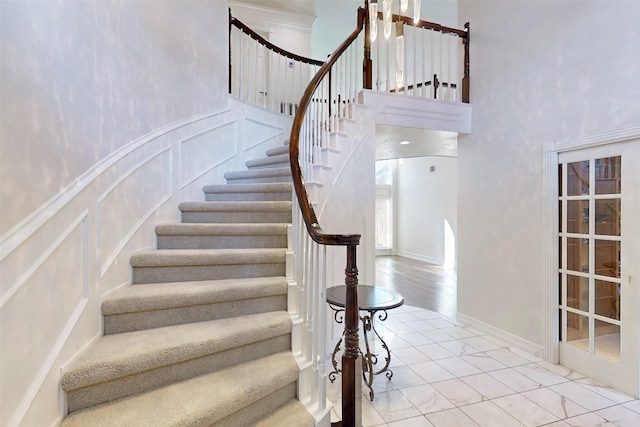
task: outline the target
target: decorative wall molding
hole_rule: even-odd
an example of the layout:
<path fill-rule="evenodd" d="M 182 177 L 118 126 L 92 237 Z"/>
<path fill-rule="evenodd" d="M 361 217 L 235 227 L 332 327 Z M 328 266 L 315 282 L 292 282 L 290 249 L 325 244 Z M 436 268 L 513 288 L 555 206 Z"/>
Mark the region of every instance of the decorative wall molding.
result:
<path fill-rule="evenodd" d="M 426 129 L 464 133 L 471 133 L 471 114 L 472 108 L 470 104 L 439 101 L 431 99 L 415 97 L 405 97 L 394 94 L 384 93 L 367 90 L 363 90 L 360 95 L 362 101 L 371 111 L 376 124 L 398 126 L 421 129 Z"/>
<path fill-rule="evenodd" d="M 180 188 L 183 189 L 215 168 L 231 159 L 238 154 L 237 131 L 238 122 L 235 120 L 230 120 L 190 136 L 180 141 L 178 148 L 178 158 L 179 176 L 181 181 Z M 208 150 L 211 154 L 213 145 L 208 138 L 220 138 L 224 139 L 229 136 L 225 134 L 225 130 L 229 130 L 231 134 L 230 139 L 223 147 L 227 151 L 223 153 L 216 152 L 216 162 L 212 163 L 206 161 L 207 157 L 202 155 Z M 205 166 L 199 168 L 197 164 L 190 162 L 186 159 L 188 151 L 187 146 L 201 144 L 202 142 L 205 146 L 205 152 L 198 155 L 192 161 L 196 162 L 201 159 L 205 159 Z M 198 168 L 198 170 L 187 177 L 187 171 Z"/>
<path fill-rule="evenodd" d="M 53 348 L 49 352 L 45 362 L 40 368 L 35 378 L 10 421 L 8 427 L 17 427 L 26 414 L 32 402 L 41 388 L 48 374 L 63 348 L 64 345 L 74 328 L 86 306 L 89 300 L 83 298 L 77 305 L 73 313 L 58 337 Z"/>
<path fill-rule="evenodd" d="M 636 124 L 618 129 L 611 130 L 583 136 L 555 141 L 551 144 L 550 149 L 558 153 L 563 152 L 609 144 L 617 143 L 640 138 L 640 125 Z"/>
<path fill-rule="evenodd" d="M 285 11 L 232 0 L 230 5 L 233 15 L 255 30 L 267 32 L 274 26 L 303 32 L 310 33 L 316 16 L 294 13 Z"/>
<path fill-rule="evenodd" d="M 170 146 L 158 151 L 137 164 L 119 178 L 98 198 L 96 205 L 97 253 L 97 259 L 99 267 L 99 278 L 103 278 L 110 267 L 117 257 L 122 251 L 131 238 L 148 218 L 172 197 L 172 178 L 171 157 L 172 147 Z M 121 236 L 120 240 L 109 253 L 102 264 L 100 264 L 103 249 L 105 249 L 104 235 L 112 236 L 114 230 L 106 223 L 104 212 L 110 196 L 114 195 L 118 187 L 126 191 L 123 187 L 130 177 L 135 176 L 136 180 L 144 178 L 145 168 L 167 153 L 169 154 L 166 166 L 160 169 L 167 174 L 164 189 L 160 188 L 162 194 L 158 194 L 158 199 L 147 208 L 145 212 L 137 216 L 134 209 L 125 209 L 136 219 L 126 232 Z M 132 199 L 139 200 L 143 197 L 153 195 L 140 186 L 133 186 L 133 189 L 142 192 Z M 163 181 L 154 176 L 150 176 L 144 181 L 153 183 L 153 188 Z M 127 191 L 127 196 L 116 202 L 119 207 L 125 206 L 126 199 L 131 197 L 131 192 Z M 153 171 L 145 173 L 153 174 Z"/>
<path fill-rule="evenodd" d="M 89 210 L 85 210 L 74 220 L 70 224 L 42 254 L 32 263 L 28 269 L 21 274 L 17 280 L 0 299 L 0 307 L 1 309 L 29 279 L 68 237 L 73 231 L 77 229 L 78 225 L 83 224 L 83 242 L 86 246 L 87 233 L 86 226 L 86 221 L 89 214 Z M 84 279 L 85 284 L 84 288 L 86 289 L 86 276 Z"/>
<path fill-rule="evenodd" d="M 129 143 L 103 159 L 52 198 L 0 237 L 0 262 L 49 220 L 99 176 L 123 158 L 147 144 L 165 135 L 187 126 L 191 125 L 215 116 L 227 113 L 231 110 L 227 108 L 220 111 L 207 113 L 178 121 L 155 130 Z"/>

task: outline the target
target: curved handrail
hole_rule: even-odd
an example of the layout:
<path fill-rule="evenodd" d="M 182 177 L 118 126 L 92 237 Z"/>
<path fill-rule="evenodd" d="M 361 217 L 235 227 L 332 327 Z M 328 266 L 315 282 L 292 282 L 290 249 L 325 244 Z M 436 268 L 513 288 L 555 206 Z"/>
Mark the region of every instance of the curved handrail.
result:
<path fill-rule="evenodd" d="M 435 23 L 427 21 L 422 20 L 414 21 L 414 19 L 406 16 L 395 14 L 391 14 L 391 22 L 402 22 L 412 26 L 441 32 L 447 34 L 454 34 L 464 39 L 465 39 L 469 36 L 467 31 L 445 26 Z M 378 11 L 377 16 L 377 20 L 383 20 L 383 13 Z"/>
<path fill-rule="evenodd" d="M 293 184 L 305 224 L 309 234 L 316 243 L 327 245 L 341 245 L 350 246 L 359 244 L 361 234 L 330 234 L 323 231 L 318 221 L 313 207 L 310 202 L 302 174 L 302 170 L 299 161 L 299 141 L 304 117 L 309 106 L 312 101 L 314 93 L 324 78 L 328 76 L 332 66 L 336 63 L 341 54 L 355 41 L 364 28 L 365 22 L 364 10 L 360 7 L 358 15 L 358 26 L 332 54 L 315 75 L 307 87 L 301 99 L 298 110 L 293 121 L 289 143 L 290 147 L 289 153 Z"/>
<path fill-rule="evenodd" d="M 290 59 L 292 59 L 300 62 L 318 66 L 322 66 L 325 62 L 318 60 L 304 57 L 283 49 L 277 46 L 265 39 L 237 18 L 230 16 L 230 25 L 234 25 L 259 43 L 271 50 Z"/>

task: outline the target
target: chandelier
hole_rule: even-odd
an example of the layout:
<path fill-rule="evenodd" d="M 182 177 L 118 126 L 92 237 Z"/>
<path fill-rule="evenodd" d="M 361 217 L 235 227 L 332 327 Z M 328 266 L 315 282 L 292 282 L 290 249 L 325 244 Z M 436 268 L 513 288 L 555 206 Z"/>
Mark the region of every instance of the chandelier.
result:
<path fill-rule="evenodd" d="M 388 40 L 392 32 L 392 10 L 393 0 L 370 0 L 369 5 L 369 15 L 372 21 L 372 25 L 370 25 L 370 38 L 373 43 L 377 37 L 377 24 L 378 6 L 379 2 L 382 2 L 383 25 L 384 33 L 384 37 Z M 417 24 L 420 19 L 421 0 L 413 0 L 413 16 L 414 24 Z M 409 5 L 409 0 L 399 0 L 399 7 L 400 13 L 406 13 Z"/>

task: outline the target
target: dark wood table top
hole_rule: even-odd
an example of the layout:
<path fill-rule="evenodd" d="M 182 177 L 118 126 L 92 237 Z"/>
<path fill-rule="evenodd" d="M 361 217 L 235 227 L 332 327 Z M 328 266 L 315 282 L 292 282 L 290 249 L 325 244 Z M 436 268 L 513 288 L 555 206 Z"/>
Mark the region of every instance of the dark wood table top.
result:
<path fill-rule="evenodd" d="M 358 301 L 359 309 L 372 311 L 394 309 L 404 304 L 404 298 L 399 294 L 393 290 L 367 285 L 358 285 Z M 346 296 L 346 285 L 327 288 L 326 297 L 328 303 L 340 307 L 344 307 Z"/>

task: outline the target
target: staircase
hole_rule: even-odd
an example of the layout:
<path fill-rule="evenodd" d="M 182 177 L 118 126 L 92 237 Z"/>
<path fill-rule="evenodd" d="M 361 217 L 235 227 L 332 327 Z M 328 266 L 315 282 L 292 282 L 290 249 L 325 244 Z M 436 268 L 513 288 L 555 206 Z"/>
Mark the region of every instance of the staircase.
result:
<path fill-rule="evenodd" d="M 287 311 L 287 283 L 285 279 L 285 255 L 287 248 L 287 229 L 292 213 L 292 188 L 287 145 L 267 151 L 267 158 L 247 161 L 247 170 L 226 173 L 227 184 L 204 186 L 205 201 L 181 203 L 182 223 L 157 225 L 157 250 L 136 254 L 131 259 L 133 285 L 123 289 L 103 302 L 104 335 L 66 370 L 62 378 L 69 414 L 60 425 L 68 426 L 314 426 L 314 420 L 297 398 L 298 367 L 291 350 L 291 321 Z"/>

